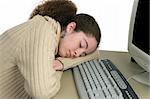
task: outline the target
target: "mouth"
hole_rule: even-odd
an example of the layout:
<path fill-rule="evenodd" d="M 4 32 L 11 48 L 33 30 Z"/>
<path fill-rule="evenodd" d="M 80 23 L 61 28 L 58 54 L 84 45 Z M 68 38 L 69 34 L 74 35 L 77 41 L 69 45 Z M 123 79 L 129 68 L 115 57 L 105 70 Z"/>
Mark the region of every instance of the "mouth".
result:
<path fill-rule="evenodd" d="M 69 49 L 66 53 L 66 57 L 69 58 L 74 58 L 74 56 Z"/>
<path fill-rule="evenodd" d="M 71 54 L 70 55 L 70 51 L 69 49 L 66 53 L 66 57 L 69 58 Z"/>

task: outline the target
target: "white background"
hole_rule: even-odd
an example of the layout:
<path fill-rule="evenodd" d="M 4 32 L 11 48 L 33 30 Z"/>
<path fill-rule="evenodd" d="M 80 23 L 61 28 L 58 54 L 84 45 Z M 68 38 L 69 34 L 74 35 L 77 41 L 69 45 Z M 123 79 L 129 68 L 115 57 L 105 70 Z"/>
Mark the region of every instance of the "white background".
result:
<path fill-rule="evenodd" d="M 132 10 L 133 0 L 71 0 L 77 5 L 78 9 L 78 12 L 76 13 L 87 13 L 95 17 L 101 29 L 102 37 L 99 49 L 102 50 L 121 51 L 127 51 L 128 38 L 128 34 L 130 21 L 131 12 Z M 0 3 L 0 34 L 1 34 L 8 29 L 23 22 L 28 20 L 29 16 L 32 11 L 42 0 L 1 0 Z"/>

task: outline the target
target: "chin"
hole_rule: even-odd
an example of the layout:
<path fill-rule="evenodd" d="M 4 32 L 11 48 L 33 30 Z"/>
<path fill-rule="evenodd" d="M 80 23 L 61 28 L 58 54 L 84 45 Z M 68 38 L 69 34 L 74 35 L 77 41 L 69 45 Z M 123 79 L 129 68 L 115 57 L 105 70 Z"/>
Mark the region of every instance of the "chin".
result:
<path fill-rule="evenodd" d="M 65 57 L 65 54 L 60 51 L 58 52 L 60 53 L 58 53 L 60 57 Z"/>

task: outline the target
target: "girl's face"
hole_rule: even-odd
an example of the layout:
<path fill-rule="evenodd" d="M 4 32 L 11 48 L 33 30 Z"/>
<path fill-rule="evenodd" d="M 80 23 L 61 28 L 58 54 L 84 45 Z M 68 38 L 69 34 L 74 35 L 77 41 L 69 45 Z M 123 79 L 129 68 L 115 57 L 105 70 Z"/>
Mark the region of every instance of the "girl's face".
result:
<path fill-rule="evenodd" d="M 89 54 L 96 50 L 97 46 L 97 42 L 95 38 L 95 37 L 85 35 L 85 33 L 81 31 L 79 32 L 75 32 L 73 27 L 70 29 L 67 28 L 71 28 L 67 26 L 65 33 L 65 36 L 62 38 L 60 38 L 59 48 L 58 50 L 58 54 L 62 57 L 73 58 L 81 56 L 86 56 L 84 55 Z"/>

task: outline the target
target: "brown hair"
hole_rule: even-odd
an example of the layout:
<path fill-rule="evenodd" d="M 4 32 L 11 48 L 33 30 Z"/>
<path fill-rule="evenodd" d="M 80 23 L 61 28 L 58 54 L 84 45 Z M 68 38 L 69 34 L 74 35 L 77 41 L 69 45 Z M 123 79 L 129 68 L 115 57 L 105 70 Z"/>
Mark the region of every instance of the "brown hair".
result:
<path fill-rule="evenodd" d="M 76 31 L 82 31 L 87 35 L 92 36 L 96 38 L 98 45 L 97 43 L 97 48 L 100 42 L 101 37 L 101 33 L 100 28 L 99 26 L 95 19 L 91 16 L 90 15 L 81 13 L 82 14 L 78 14 L 71 19 L 70 22 L 75 22 L 76 24 L 75 32 Z"/>
<path fill-rule="evenodd" d="M 51 17 L 60 23 L 61 27 L 63 28 L 67 26 L 68 22 L 68 20 L 69 20 L 76 15 L 77 9 L 76 5 L 71 1 L 67 0 L 50 0 L 46 1 L 42 4 L 37 6 L 33 11 L 31 14 L 30 18 L 29 19 L 33 18 L 34 16 L 38 14 L 42 16 L 47 16 Z"/>

